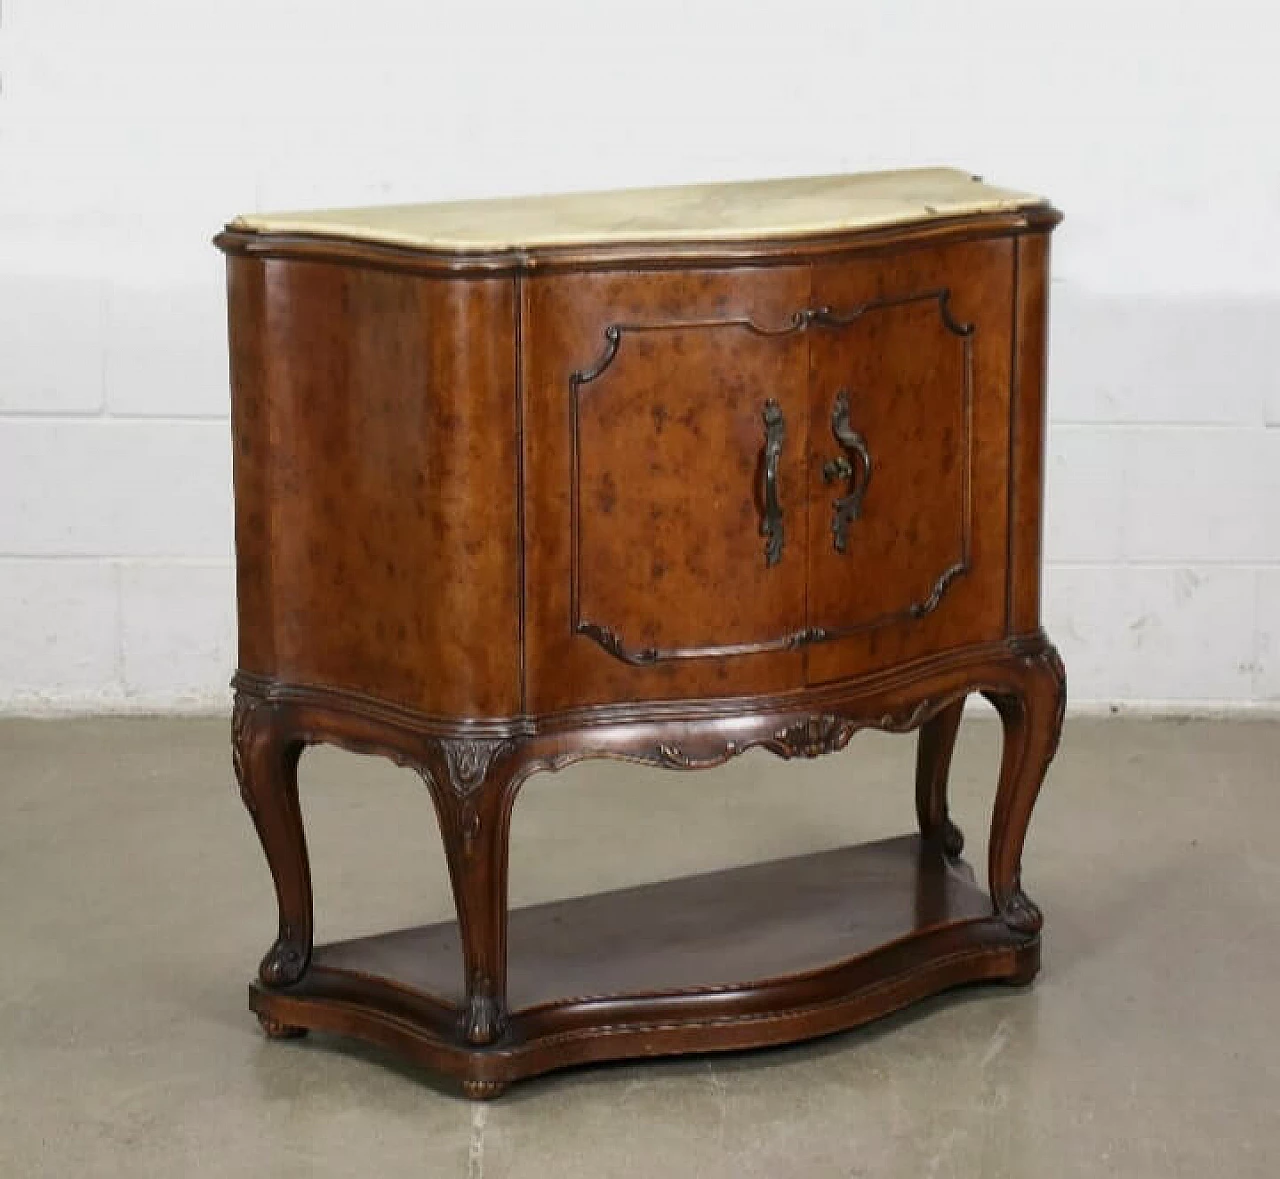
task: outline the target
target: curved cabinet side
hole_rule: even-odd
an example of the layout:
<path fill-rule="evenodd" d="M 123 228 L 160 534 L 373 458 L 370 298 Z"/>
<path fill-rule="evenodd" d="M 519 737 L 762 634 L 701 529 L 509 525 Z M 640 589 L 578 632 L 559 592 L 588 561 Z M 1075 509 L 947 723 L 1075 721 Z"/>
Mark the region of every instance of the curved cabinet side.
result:
<path fill-rule="evenodd" d="M 514 280 L 438 278 L 314 262 L 233 257 L 228 259 L 241 669 L 279 680 L 347 689 L 443 717 L 510 716 L 520 713 L 520 553 Z"/>
<path fill-rule="evenodd" d="M 236 586 L 238 623 L 238 667 L 271 675 L 275 667 L 273 639 L 271 573 L 272 560 L 269 483 L 270 445 L 270 417 L 266 386 L 264 340 L 265 312 L 265 263 L 229 257 L 227 276 L 228 322 L 235 519 Z"/>
<path fill-rule="evenodd" d="M 1047 232 L 1021 237 L 1016 241 L 1015 285 L 1014 362 L 1011 427 L 1011 451 L 1008 628 L 1009 634 L 1032 634 L 1040 624 L 1044 480 L 1047 415 L 1046 382 L 1048 339 L 1050 236 Z"/>

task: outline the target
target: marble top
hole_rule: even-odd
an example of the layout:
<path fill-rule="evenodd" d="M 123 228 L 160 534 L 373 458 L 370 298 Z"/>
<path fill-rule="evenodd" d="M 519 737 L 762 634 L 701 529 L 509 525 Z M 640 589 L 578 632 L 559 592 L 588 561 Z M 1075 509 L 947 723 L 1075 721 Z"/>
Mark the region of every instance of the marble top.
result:
<path fill-rule="evenodd" d="M 1000 212 L 1046 203 L 1042 197 L 990 185 L 960 169 L 929 168 L 912 170 L 423 204 L 243 215 L 228 228 L 262 233 L 315 235 L 445 251 L 490 251 L 536 247 L 658 242 L 721 241 L 796 237 L 901 224 L 961 215 Z"/>

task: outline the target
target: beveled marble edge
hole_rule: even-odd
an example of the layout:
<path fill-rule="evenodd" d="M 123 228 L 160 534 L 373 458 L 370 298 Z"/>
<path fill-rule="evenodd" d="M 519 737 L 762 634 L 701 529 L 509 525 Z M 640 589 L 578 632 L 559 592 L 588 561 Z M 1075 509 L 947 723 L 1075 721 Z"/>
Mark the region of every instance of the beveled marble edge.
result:
<path fill-rule="evenodd" d="M 228 229 L 268 235 L 302 235 L 452 252 L 512 250 L 526 248 L 669 242 L 725 242 L 802 237 L 986 213 L 1005 213 L 1047 203 L 1043 197 L 990 185 L 966 172 L 948 167 L 898 171 L 406 205 L 242 215 L 228 225 Z"/>

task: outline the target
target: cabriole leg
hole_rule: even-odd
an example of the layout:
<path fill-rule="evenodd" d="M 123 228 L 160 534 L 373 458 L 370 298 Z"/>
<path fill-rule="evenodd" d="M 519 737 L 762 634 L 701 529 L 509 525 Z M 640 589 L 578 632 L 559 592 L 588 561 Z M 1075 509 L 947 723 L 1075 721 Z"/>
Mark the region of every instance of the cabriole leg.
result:
<path fill-rule="evenodd" d="M 1029 936 L 1038 933 L 1042 924 L 1042 914 L 1021 889 L 1021 857 L 1031 813 L 1049 765 L 1058 747 L 1065 707 L 1065 673 L 1056 649 L 1046 639 L 1038 650 L 1021 659 L 1018 686 L 1010 691 L 989 691 L 984 693 L 997 709 L 1003 723 L 1004 739 L 999 783 L 993 815 L 988 868 L 993 907 L 1011 929 Z"/>
<path fill-rule="evenodd" d="M 925 841 L 940 846 L 946 855 L 954 857 L 961 854 L 964 844 L 963 834 L 950 818 L 948 803 L 948 780 L 953 751 L 966 699 L 962 697 L 941 710 L 921 727 L 917 747 L 916 790 L 916 808 L 921 835 Z"/>
<path fill-rule="evenodd" d="M 259 977 L 266 986 L 283 987 L 299 981 L 309 964 L 313 943 L 313 916 L 310 872 L 298 796 L 296 769 L 303 744 L 285 737 L 277 705 L 260 698 L 237 693 L 233 716 L 233 759 L 241 796 L 251 815 L 264 850 L 276 890 L 279 912 L 278 937 L 260 964 Z M 266 1027 L 269 1035 L 286 1034 L 289 1029 Z"/>
<path fill-rule="evenodd" d="M 511 791 L 517 760 L 509 742 L 481 740 L 440 740 L 447 787 L 436 791 L 444 845 L 457 909 L 462 946 L 465 993 L 462 1034 L 466 1042 L 479 1047 L 499 1040 L 506 1027 L 506 967 L 507 885 Z"/>

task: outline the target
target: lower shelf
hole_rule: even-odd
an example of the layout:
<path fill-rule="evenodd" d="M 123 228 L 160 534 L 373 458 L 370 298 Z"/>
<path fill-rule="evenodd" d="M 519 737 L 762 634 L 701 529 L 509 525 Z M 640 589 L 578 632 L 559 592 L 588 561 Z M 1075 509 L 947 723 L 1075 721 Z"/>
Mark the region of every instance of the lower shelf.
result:
<path fill-rule="evenodd" d="M 303 979 L 287 989 L 252 986 L 251 1005 L 274 1035 L 311 1028 L 364 1038 L 460 1079 L 472 1096 L 492 1096 L 512 1081 L 561 1067 L 607 1059 L 748 1048 L 793 1041 L 853 1027 L 946 988 L 978 981 L 1028 982 L 1039 968 L 1039 941 L 1013 932 L 996 916 L 968 866 L 910 835 L 873 843 L 515 910 L 509 920 L 508 1018 L 500 1041 L 480 1049 L 461 1038 L 461 959 L 456 922 L 433 925 L 318 947 Z"/>

